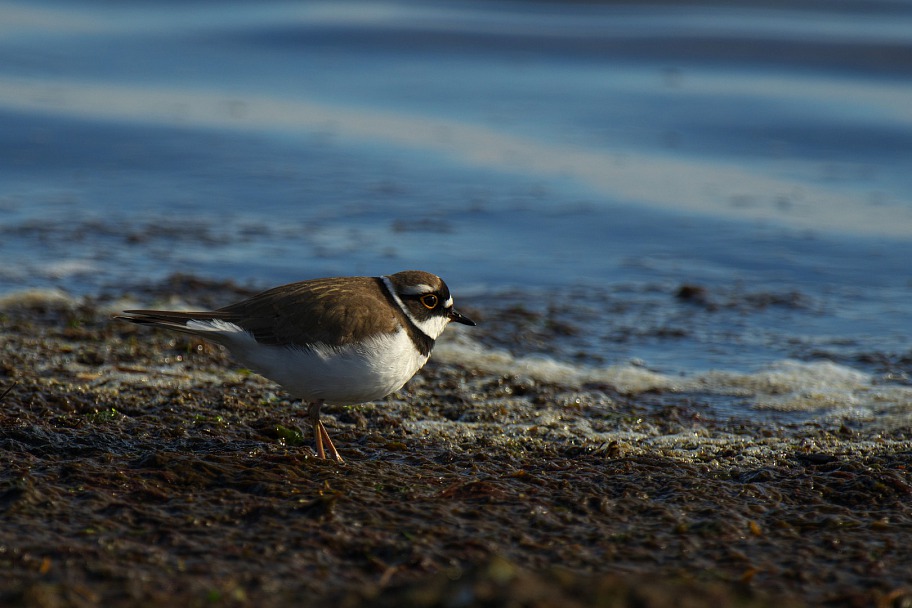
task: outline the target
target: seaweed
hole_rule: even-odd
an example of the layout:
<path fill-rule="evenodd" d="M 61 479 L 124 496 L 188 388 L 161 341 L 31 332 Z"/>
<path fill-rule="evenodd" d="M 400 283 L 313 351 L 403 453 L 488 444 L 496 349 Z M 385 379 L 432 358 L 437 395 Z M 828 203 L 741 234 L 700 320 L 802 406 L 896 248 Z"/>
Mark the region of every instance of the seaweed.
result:
<path fill-rule="evenodd" d="M 223 352 L 182 338 L 109 322 L 111 300 L 87 299 L 76 304 L 31 301 L 9 306 L 3 311 L 0 380 L 8 384 L 0 397 L 0 568 L 0 604 L 35 606 L 365 605 L 700 606 L 909 605 L 912 555 L 912 443 L 908 432 L 807 425 L 765 434 L 761 421 L 712 419 L 700 397 L 667 391 L 622 392 L 605 385 L 579 386 L 488 372 L 464 363 L 431 362 L 401 393 L 372 404 L 327 409 L 326 420 L 346 457 L 345 465 L 319 460 L 294 425 L 298 407 L 265 379 L 235 368 Z M 529 314 L 520 309 L 496 312 L 524 324 Z"/>

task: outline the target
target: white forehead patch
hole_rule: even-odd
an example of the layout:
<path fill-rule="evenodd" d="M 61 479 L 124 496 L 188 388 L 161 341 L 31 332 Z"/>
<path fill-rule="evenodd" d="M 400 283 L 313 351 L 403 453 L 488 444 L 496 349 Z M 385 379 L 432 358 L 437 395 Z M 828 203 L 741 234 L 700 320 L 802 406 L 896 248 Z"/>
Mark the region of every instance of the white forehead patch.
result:
<path fill-rule="evenodd" d="M 403 288 L 401 293 L 404 295 L 421 295 L 435 292 L 434 288 L 426 284 L 420 284 Z M 453 307 L 454 303 L 452 296 L 450 296 L 443 304 L 444 309 Z"/>
<path fill-rule="evenodd" d="M 405 295 L 416 295 L 430 293 L 434 291 L 432 287 L 426 284 L 420 284 L 412 286 L 407 286 L 402 289 L 402 293 Z"/>

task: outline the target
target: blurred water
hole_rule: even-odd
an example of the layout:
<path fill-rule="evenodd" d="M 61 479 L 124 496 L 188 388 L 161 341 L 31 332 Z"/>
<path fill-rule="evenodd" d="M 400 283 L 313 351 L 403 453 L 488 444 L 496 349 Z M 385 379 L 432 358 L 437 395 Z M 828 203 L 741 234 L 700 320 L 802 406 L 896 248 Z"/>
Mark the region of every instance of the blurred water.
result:
<path fill-rule="evenodd" d="M 413 267 L 439 272 L 475 308 L 515 305 L 561 309 L 582 330 L 542 349 L 565 361 L 581 356 L 608 363 L 634 360 L 669 374 L 755 369 L 787 359 L 836 361 L 900 382 L 908 382 L 912 243 L 912 4 L 906 2 L 703 5 L 498 3 L 108 3 L 2 2 L 0 20 L 0 292 L 53 285 L 78 294 L 121 289 L 181 272 L 263 285 L 334 274 L 382 274 Z M 674 298 L 683 283 L 707 287 L 714 306 L 694 305 Z"/>

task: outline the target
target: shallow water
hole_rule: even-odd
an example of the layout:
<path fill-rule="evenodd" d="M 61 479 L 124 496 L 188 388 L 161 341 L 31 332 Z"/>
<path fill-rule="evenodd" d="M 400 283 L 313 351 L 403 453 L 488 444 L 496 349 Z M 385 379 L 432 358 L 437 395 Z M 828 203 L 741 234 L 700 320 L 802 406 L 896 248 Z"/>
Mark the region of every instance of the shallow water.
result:
<path fill-rule="evenodd" d="M 712 384 L 723 410 L 761 417 L 771 408 L 858 413 L 907 424 L 912 300 L 912 173 L 907 168 L 912 142 L 912 3 L 719 6 L 358 3 L 130 4 L 0 3 L 0 292 L 55 286 L 78 295 L 127 290 L 180 272 L 259 286 L 334 274 L 381 274 L 418 266 L 445 276 L 461 304 L 492 323 L 517 306 L 530 310 L 530 322 L 483 335 L 484 349 L 512 360 L 567 366 L 582 377 L 622 380 L 604 370 L 646 370 L 677 391 Z M 769 406 L 757 383 L 788 369 L 790 405 Z M 481 358 L 475 343 L 448 356 Z"/>

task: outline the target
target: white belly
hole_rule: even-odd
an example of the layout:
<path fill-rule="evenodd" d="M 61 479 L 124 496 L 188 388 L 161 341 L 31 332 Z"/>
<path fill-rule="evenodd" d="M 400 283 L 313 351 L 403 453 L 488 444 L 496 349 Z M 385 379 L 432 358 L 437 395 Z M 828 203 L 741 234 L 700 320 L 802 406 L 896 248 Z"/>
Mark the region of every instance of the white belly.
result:
<path fill-rule="evenodd" d="M 401 330 L 396 333 L 375 337 L 362 344 L 337 348 L 321 345 L 308 349 L 293 347 L 260 345 L 247 332 L 220 332 L 218 341 L 228 347 L 232 354 L 240 363 L 279 384 L 294 397 L 309 401 L 323 400 L 330 404 L 353 404 L 380 399 L 402 387 L 429 359 L 417 351 L 405 331 Z"/>

